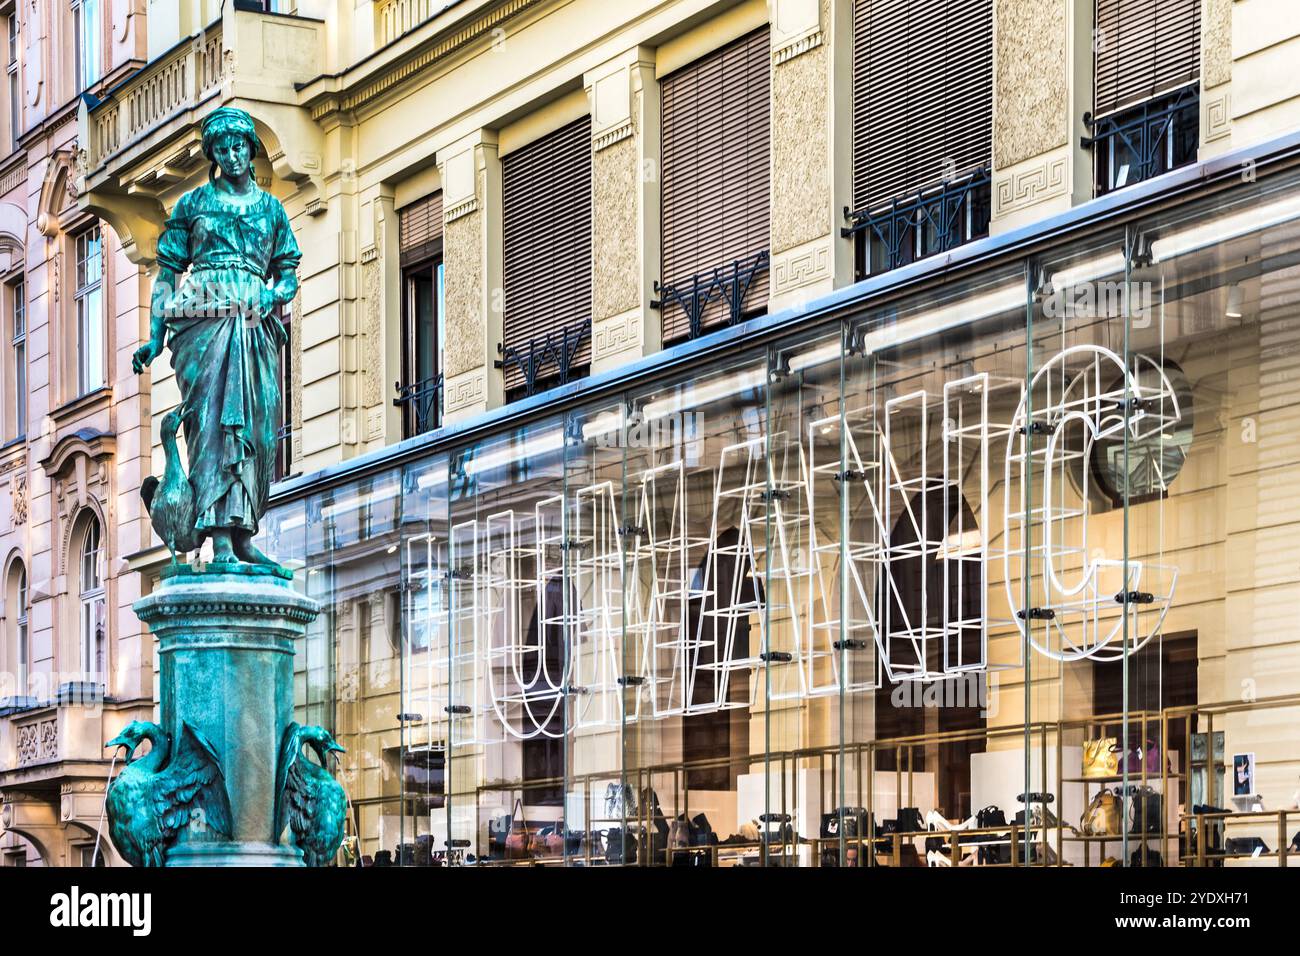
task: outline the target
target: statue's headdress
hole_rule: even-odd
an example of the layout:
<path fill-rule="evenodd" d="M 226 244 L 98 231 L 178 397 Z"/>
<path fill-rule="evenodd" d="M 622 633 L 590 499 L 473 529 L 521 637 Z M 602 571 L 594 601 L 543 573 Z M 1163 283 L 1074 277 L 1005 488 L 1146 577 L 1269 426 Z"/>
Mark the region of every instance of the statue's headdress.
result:
<path fill-rule="evenodd" d="M 246 137 L 250 144 L 250 157 L 255 157 L 261 147 L 252 118 L 246 111 L 232 107 L 220 107 L 208 115 L 202 122 L 201 127 L 203 152 L 212 164 L 212 172 L 215 173 L 216 163 L 213 151 L 218 139 L 229 132 Z"/>

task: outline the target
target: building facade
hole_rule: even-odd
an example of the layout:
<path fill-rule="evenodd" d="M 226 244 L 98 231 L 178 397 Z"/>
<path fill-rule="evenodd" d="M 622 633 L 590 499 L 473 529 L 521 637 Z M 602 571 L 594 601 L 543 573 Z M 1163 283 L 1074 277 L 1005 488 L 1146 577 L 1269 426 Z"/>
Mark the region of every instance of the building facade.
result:
<path fill-rule="evenodd" d="M 0 670 L 0 853 L 7 865 L 45 864 L 82 865 L 92 859 L 109 764 L 100 739 L 105 731 L 153 711 L 151 639 L 129 607 L 142 592 L 139 576 L 127 570 L 130 556 L 151 546 L 136 491 L 151 467 L 148 396 L 131 373 L 130 357 L 140 335 L 141 302 L 148 300 L 145 274 L 127 258 L 113 229 L 78 203 L 81 178 L 77 117 L 82 95 L 110 89 L 146 63 L 142 5 L 91 0 L 53 4 L 18 1 L 0 8 L 7 43 L 0 178 L 0 268 L 3 280 L 3 443 L 0 447 L 0 552 L 3 562 L 3 648 Z"/>
<path fill-rule="evenodd" d="M 348 858 L 405 863 L 780 865 L 1282 863 L 1300 820 L 1300 650 L 1291 623 L 1300 592 L 1292 546 L 1294 251 L 1300 208 L 1300 87 L 1284 66 L 1300 41 L 1282 0 L 741 0 L 366 2 L 212 3 L 102 9 L 121 68 L 69 109 L 76 209 L 26 200 L 26 282 L 46 288 L 52 221 L 77 257 L 78 216 L 100 217 L 116 296 L 108 443 L 79 411 L 62 426 L 38 343 L 29 284 L 28 414 L 50 446 L 27 453 L 30 506 L 30 621 L 51 635 L 50 670 L 76 658 L 66 614 L 87 591 L 53 541 L 86 501 L 107 501 L 108 583 L 111 721 L 149 703 L 153 654 L 128 606 L 165 557 L 132 502 L 157 448 L 144 434 L 178 399 L 164 362 L 138 384 L 123 365 L 146 328 L 145 293 L 160 225 L 178 197 L 208 176 L 197 124 L 219 104 L 247 108 L 259 126 L 258 182 L 284 201 L 304 252 L 301 293 L 286 316 L 284 470 L 262 536 L 326 609 L 298 655 L 301 712 L 348 747 L 339 772 L 353 804 Z M 13 753 L 3 779 L 6 812 L 49 813 Z M 28 118 L 26 182 L 48 181 Z M 13 740 L 38 717 L 30 702 L 1 721 Z M 6 846 L 33 846 L 29 831 L 7 823 Z M 112 727 L 77 735 L 88 756 Z"/>

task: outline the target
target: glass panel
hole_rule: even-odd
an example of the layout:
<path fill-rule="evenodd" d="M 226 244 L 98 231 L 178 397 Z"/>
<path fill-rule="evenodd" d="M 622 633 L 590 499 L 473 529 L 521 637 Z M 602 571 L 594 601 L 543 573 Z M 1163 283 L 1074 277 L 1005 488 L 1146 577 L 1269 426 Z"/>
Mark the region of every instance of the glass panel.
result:
<path fill-rule="evenodd" d="M 1300 687 L 1294 619 L 1297 579 L 1296 484 L 1300 463 L 1294 420 L 1297 397 L 1294 291 L 1300 272 L 1300 187 L 1294 179 L 1251 186 L 1235 201 L 1212 200 L 1136 228 L 1127 345 L 1132 375 L 1125 442 L 1108 456 L 1127 514 L 1126 555 L 1133 581 L 1129 597 L 1131 653 L 1125 687 L 1115 689 L 1127 707 L 1129 743 L 1121 757 L 1131 787 L 1129 865 L 1152 865 L 1156 854 L 1168 865 L 1188 856 L 1200 865 L 1278 865 L 1277 850 L 1291 840 L 1297 814 L 1279 815 L 1297 804 L 1296 692 Z"/>
<path fill-rule="evenodd" d="M 1010 862 L 1011 829 L 1026 762 L 1017 706 L 1002 706 L 1022 683 L 1022 651 L 1008 596 L 1008 576 L 1016 572 L 1019 540 L 1007 520 L 1018 513 L 1020 478 L 1007 464 L 1019 449 L 1012 428 L 1023 398 L 1026 294 L 1022 268 L 1014 267 L 867 315 L 851 332 L 838 437 L 841 449 L 844 606 L 842 636 L 865 661 L 867 641 L 874 645 L 875 674 L 863 666 L 845 688 L 839 814 L 827 822 L 842 829 L 840 855 L 823 862 L 850 865 L 953 865 L 968 855 L 990 865 Z M 978 824 L 986 829 L 980 848 L 951 832 Z"/>

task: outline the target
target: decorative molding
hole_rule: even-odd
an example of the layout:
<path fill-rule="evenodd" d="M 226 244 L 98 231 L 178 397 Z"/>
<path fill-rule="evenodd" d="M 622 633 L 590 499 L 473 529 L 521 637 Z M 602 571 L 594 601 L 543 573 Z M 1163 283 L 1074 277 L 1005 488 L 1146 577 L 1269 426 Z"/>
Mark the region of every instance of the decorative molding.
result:
<path fill-rule="evenodd" d="M 1016 170 L 995 172 L 993 185 L 994 197 L 993 215 L 995 219 L 1066 193 L 1068 189 L 1068 158 L 1063 155 L 1054 156 L 1049 155 Z"/>
<path fill-rule="evenodd" d="M 1213 142 L 1230 136 L 1232 131 L 1231 96 L 1230 86 L 1225 84 L 1215 90 L 1203 92 L 1201 100 L 1203 139 L 1205 143 Z"/>
<path fill-rule="evenodd" d="M 831 279 L 832 273 L 831 237 L 827 235 L 773 255 L 771 269 L 772 280 L 771 291 L 772 296 L 779 296 L 791 291 Z"/>
<path fill-rule="evenodd" d="M 0 174 L 0 195 L 4 195 L 20 186 L 26 182 L 28 172 L 25 160 L 27 155 L 19 150 L 16 155 L 25 161 L 14 163 Z"/>
<path fill-rule="evenodd" d="M 783 40 L 779 45 L 773 47 L 772 53 L 774 65 L 780 65 L 804 53 L 808 52 L 821 46 L 824 41 L 824 34 L 819 25 L 800 35 Z"/>
<path fill-rule="evenodd" d="M 69 473 L 72 465 L 78 455 L 83 455 L 97 463 L 103 463 L 115 453 L 115 435 L 87 428 L 83 428 L 61 438 L 53 447 L 48 455 L 39 462 L 49 478 L 56 479 Z"/>
<path fill-rule="evenodd" d="M 634 133 L 634 124 L 630 117 L 624 121 L 593 135 L 592 144 L 593 152 L 598 152 L 623 140 L 631 137 Z"/>
<path fill-rule="evenodd" d="M 359 262 L 364 265 L 369 263 L 377 259 L 379 254 L 378 245 L 373 243 L 363 248 L 360 252 Z"/>
<path fill-rule="evenodd" d="M 642 314 L 639 308 L 631 311 L 594 322 L 592 332 L 592 359 L 596 361 L 630 351 L 640 354 L 643 343 L 643 331 Z"/>
<path fill-rule="evenodd" d="M 382 355 L 383 323 L 381 295 L 381 268 L 377 257 L 373 257 L 362 266 L 362 403 L 363 408 L 370 408 L 382 404 L 384 398 L 382 380 Z M 371 434 L 367 424 L 367 441 L 378 436 Z"/>
<path fill-rule="evenodd" d="M 22 766 L 58 759 L 58 738 L 57 719 L 47 718 L 39 721 L 17 726 L 17 735 L 18 764 Z"/>
<path fill-rule="evenodd" d="M 12 499 L 12 522 L 15 527 L 27 523 L 28 512 L 27 479 L 25 473 L 19 472 L 10 484 L 10 488 Z"/>
<path fill-rule="evenodd" d="M 446 414 L 484 404 L 486 400 L 486 370 L 480 367 L 466 372 L 447 380 L 444 398 L 444 406 Z"/>
<path fill-rule="evenodd" d="M 427 41 L 423 48 L 415 51 L 403 62 L 380 67 L 382 73 L 369 82 L 362 82 L 354 92 L 341 95 L 337 93 L 329 94 L 311 106 L 311 117 L 315 122 L 335 111 L 352 111 L 408 80 L 424 78 L 436 62 L 493 32 L 505 22 L 526 10 L 540 4 L 543 0 L 510 0 L 465 26 L 454 27 Z"/>
<path fill-rule="evenodd" d="M 444 223 L 448 223 L 472 213 L 478 209 L 478 201 L 477 196 L 472 196 L 453 205 L 447 206 L 444 212 Z"/>

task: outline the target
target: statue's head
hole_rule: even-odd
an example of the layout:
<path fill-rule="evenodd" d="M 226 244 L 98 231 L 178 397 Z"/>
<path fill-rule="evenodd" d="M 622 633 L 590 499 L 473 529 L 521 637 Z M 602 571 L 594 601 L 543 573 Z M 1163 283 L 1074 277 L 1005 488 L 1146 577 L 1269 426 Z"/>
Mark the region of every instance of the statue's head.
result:
<path fill-rule="evenodd" d="M 224 177 L 239 178 L 250 171 L 253 159 L 260 147 L 252 118 L 247 112 L 233 107 L 221 107 L 209 114 L 202 123 L 202 147 L 205 155 L 213 165 L 213 173 L 219 167 Z"/>
<path fill-rule="evenodd" d="M 146 721 L 133 721 L 124 728 L 118 736 L 111 740 L 105 745 L 105 749 L 117 747 L 122 747 L 126 749 L 126 758 L 129 763 L 135 751 L 145 739 L 151 736 L 157 726 Z"/>
<path fill-rule="evenodd" d="M 344 748 L 338 744 L 329 732 L 320 726 L 306 726 L 301 729 L 301 741 L 313 749 L 322 765 L 328 769 L 328 759 L 330 754 L 346 752 Z"/>

